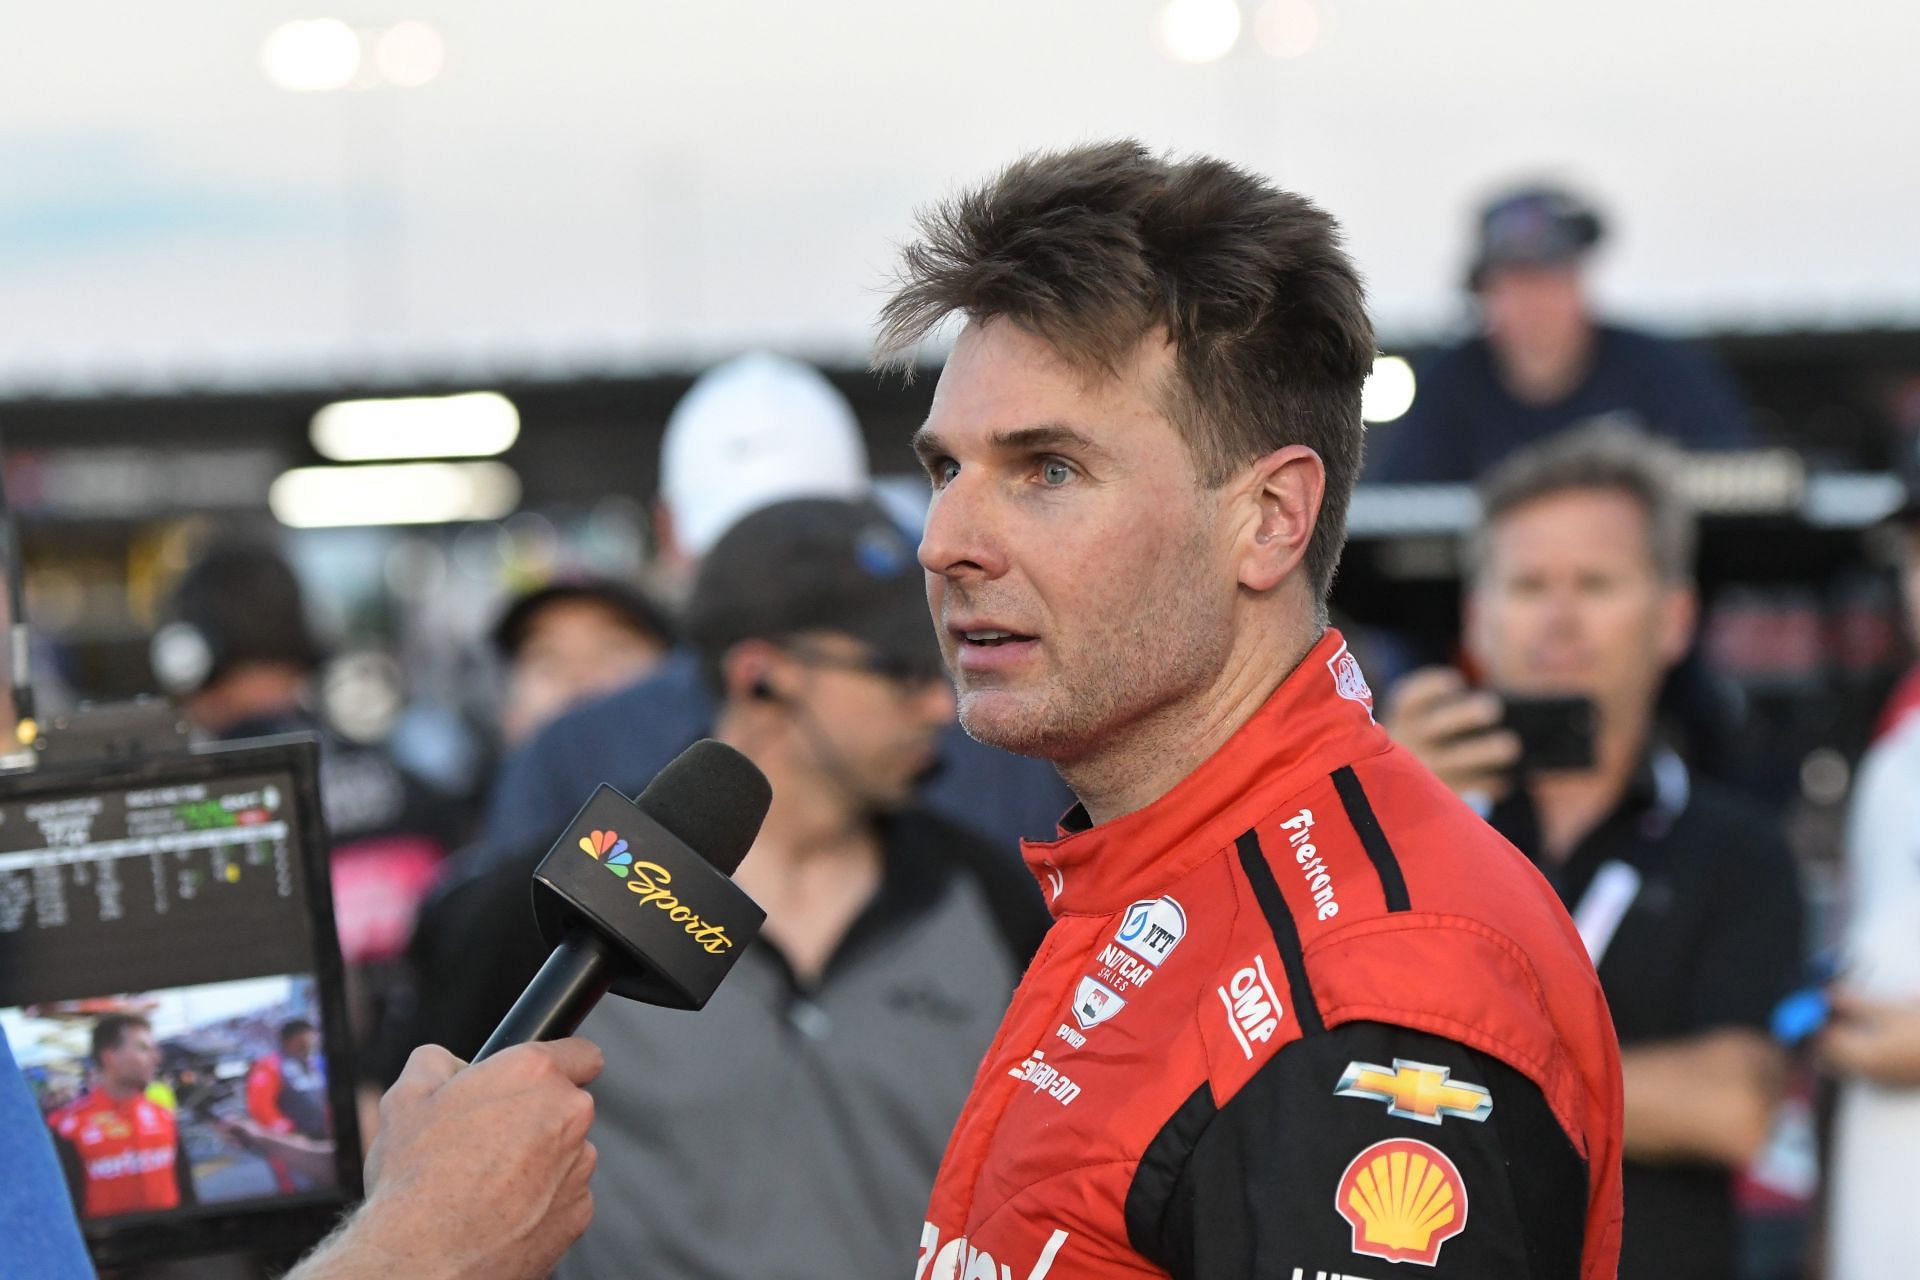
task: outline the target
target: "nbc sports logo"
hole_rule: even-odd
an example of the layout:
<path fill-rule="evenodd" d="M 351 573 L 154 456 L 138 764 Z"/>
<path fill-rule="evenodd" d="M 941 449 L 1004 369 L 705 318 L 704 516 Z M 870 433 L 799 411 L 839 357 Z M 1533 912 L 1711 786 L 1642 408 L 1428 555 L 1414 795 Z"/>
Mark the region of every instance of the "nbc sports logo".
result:
<path fill-rule="evenodd" d="M 626 841 L 620 838 L 615 830 L 596 830 L 578 840 L 578 844 L 582 851 L 599 861 L 610 871 L 623 878 L 628 876 L 633 859 Z"/>

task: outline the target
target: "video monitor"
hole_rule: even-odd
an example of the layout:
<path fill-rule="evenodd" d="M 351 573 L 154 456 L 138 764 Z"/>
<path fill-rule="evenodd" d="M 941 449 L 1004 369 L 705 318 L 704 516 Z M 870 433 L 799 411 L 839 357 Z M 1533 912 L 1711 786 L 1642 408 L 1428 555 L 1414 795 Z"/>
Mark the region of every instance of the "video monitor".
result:
<path fill-rule="evenodd" d="M 340 965 L 333 924 L 312 742 L 292 739 L 125 763 L 0 776 L 0 1022 L 44 1114 L 94 1260 L 101 1266 L 230 1249 L 301 1247 L 321 1237 L 361 1188 Z"/>

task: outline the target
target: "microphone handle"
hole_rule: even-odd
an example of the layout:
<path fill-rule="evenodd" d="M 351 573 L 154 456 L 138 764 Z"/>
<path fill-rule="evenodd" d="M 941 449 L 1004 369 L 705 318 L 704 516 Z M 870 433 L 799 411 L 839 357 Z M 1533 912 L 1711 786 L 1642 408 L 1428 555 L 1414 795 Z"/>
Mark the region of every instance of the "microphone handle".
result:
<path fill-rule="evenodd" d="M 572 1034 L 607 991 L 615 975 L 615 964 L 607 949 L 589 929 L 577 927 L 569 931 L 473 1059 L 476 1063 L 516 1044 L 560 1039 Z"/>

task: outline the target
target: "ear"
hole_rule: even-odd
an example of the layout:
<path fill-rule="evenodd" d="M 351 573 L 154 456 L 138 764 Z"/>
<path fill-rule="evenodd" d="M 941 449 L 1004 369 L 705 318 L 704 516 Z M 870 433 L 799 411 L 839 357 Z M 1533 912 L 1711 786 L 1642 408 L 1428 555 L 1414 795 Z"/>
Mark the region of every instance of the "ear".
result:
<path fill-rule="evenodd" d="M 1281 447 L 1254 462 L 1237 492 L 1236 503 L 1244 513 L 1238 560 L 1238 584 L 1254 592 L 1266 592 L 1277 586 L 1304 563 L 1307 549 L 1318 522 L 1326 484 L 1325 467 L 1319 455 L 1312 449 L 1298 444 Z"/>
<path fill-rule="evenodd" d="M 726 703 L 769 700 L 752 698 L 752 691 L 763 683 L 776 692 L 784 691 L 788 683 L 785 656 L 777 647 L 764 640 L 751 639 L 737 643 L 727 652 L 722 661 L 723 690 Z"/>
<path fill-rule="evenodd" d="M 1699 601 L 1696 588 L 1691 584 L 1664 587 L 1662 594 L 1657 621 L 1660 652 L 1664 663 L 1669 667 L 1676 665 L 1685 657 L 1692 644 L 1698 619 Z"/>

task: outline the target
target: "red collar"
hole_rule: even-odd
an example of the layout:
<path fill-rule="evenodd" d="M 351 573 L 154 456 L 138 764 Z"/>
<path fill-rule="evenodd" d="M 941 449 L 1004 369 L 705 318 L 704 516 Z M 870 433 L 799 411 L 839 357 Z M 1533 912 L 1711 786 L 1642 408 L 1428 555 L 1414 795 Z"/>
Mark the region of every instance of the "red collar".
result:
<path fill-rule="evenodd" d="M 1372 695 L 1342 636 L 1330 628 L 1272 695 L 1223 746 L 1164 796 L 1142 809 L 1106 823 L 1074 831 L 1065 824 L 1087 819 L 1078 806 L 1067 818 L 1056 841 L 1022 843 L 1023 856 L 1047 896 L 1054 915 L 1116 913 L 1134 900 L 1155 896 L 1198 863 L 1230 843 L 1309 780 L 1386 747 L 1388 739 L 1372 721 Z"/>

